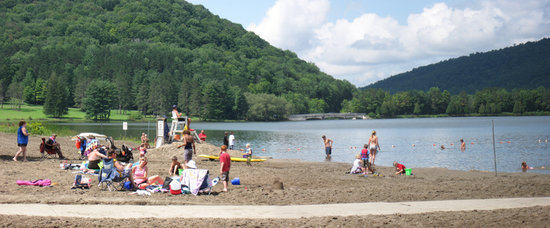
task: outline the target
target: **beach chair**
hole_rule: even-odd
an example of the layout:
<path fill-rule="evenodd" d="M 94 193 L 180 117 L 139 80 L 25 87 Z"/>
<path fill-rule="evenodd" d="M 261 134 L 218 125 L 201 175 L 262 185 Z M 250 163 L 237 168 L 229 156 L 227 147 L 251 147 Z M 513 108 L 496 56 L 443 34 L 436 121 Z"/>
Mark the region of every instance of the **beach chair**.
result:
<path fill-rule="evenodd" d="M 212 191 L 212 188 L 219 182 L 220 178 L 218 177 L 217 177 L 213 179 L 210 178 L 208 174 L 206 178 L 206 184 L 207 182 L 208 186 L 201 189 L 199 192 L 204 193 L 208 192 L 208 195 L 210 195 Z M 203 184 L 204 186 L 204 183 Z"/>
<path fill-rule="evenodd" d="M 57 150 L 59 149 L 49 148 L 46 145 L 46 140 L 43 136 L 42 141 L 42 142 L 40 145 L 40 153 L 42 154 L 42 158 L 57 158 L 58 155 Z"/>
<path fill-rule="evenodd" d="M 98 187 L 102 190 L 119 191 L 124 189 L 124 184 L 129 178 L 129 170 L 125 170 L 122 174 L 119 173 L 114 165 L 114 159 L 103 159 L 103 166 L 99 173 L 98 181 L 99 181 Z"/>

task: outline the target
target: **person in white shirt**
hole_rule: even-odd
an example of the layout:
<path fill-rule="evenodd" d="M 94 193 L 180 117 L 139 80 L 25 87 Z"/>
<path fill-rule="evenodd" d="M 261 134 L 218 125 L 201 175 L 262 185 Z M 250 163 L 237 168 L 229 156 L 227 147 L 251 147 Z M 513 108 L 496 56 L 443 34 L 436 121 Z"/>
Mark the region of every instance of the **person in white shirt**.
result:
<path fill-rule="evenodd" d="M 357 174 L 364 173 L 363 164 L 362 166 L 361 154 L 357 154 L 359 155 L 356 155 L 356 158 L 353 163 L 352 167 L 350 171 L 350 174 Z"/>
<path fill-rule="evenodd" d="M 181 117 L 181 113 L 178 112 L 177 107 L 176 105 L 173 105 L 172 115 L 172 119 L 176 119 L 180 117 Z"/>
<path fill-rule="evenodd" d="M 229 136 L 229 149 L 232 150 L 233 150 L 235 139 L 233 132 L 231 132 Z"/>

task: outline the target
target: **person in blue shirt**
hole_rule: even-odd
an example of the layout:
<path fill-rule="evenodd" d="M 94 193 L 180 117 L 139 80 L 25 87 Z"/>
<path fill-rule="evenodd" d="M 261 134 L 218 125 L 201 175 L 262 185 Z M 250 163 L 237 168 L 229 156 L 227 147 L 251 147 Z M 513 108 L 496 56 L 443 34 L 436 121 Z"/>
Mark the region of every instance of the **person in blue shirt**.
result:
<path fill-rule="evenodd" d="M 17 131 L 17 142 L 19 149 L 19 150 L 15 155 L 13 158 L 13 161 L 17 161 L 17 157 L 21 154 L 23 155 L 23 161 L 25 162 L 29 161 L 26 159 L 26 155 L 28 140 L 28 136 L 29 134 L 26 128 L 26 121 L 22 120 L 19 123 L 19 127 Z"/>

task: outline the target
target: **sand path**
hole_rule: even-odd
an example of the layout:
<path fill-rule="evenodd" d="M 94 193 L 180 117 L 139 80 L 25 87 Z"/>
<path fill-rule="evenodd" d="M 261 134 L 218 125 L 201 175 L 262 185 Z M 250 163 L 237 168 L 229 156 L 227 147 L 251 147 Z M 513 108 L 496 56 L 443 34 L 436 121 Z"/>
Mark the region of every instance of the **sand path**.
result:
<path fill-rule="evenodd" d="M 99 218 L 221 218 L 248 218 L 263 219 L 267 218 L 284 219 L 335 216 L 353 216 L 376 215 L 409 214 L 436 212 L 485 210 L 507 209 L 540 206 L 550 206 L 550 197 L 537 197 L 533 198 L 511 198 L 489 199 L 459 200 L 425 201 L 397 202 L 385 203 L 387 202 L 332 204 L 306 205 L 274 206 L 204 206 L 196 205 L 152 206 L 120 205 L 91 205 L 29 204 L 0 204 L 0 214 L 5 215 L 50 216 L 60 217 Z"/>

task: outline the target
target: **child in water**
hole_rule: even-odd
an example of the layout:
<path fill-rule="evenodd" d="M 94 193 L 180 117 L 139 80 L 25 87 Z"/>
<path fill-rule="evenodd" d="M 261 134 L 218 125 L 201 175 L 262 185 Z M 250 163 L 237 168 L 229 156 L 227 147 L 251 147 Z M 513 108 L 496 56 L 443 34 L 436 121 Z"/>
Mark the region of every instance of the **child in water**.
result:
<path fill-rule="evenodd" d="M 522 171 L 524 172 L 528 170 L 539 169 L 546 169 L 544 168 L 546 167 L 542 166 L 538 168 L 532 167 L 527 165 L 525 161 L 524 160 L 521 164 Z"/>

